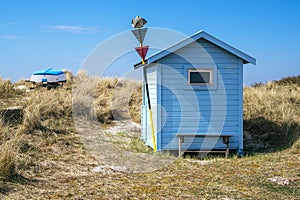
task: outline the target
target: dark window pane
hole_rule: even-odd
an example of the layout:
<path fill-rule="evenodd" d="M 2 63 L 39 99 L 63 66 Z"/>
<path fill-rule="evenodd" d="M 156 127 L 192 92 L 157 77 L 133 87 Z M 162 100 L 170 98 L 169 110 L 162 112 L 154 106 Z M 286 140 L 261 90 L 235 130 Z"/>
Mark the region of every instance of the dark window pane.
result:
<path fill-rule="evenodd" d="M 193 83 L 201 83 L 205 84 L 206 83 L 210 83 L 210 72 L 190 72 L 190 81 L 191 85 Z"/>

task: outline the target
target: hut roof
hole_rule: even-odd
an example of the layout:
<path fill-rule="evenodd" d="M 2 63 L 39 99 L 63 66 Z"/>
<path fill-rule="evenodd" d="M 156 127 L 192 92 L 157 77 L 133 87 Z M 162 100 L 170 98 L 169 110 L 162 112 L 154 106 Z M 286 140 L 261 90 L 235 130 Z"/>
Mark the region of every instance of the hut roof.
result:
<path fill-rule="evenodd" d="M 179 49 L 192 43 L 193 42 L 198 40 L 202 38 L 212 43 L 225 50 L 242 59 L 244 64 L 250 63 L 255 65 L 256 63 L 256 59 L 237 49 L 233 47 L 218 39 L 202 30 L 185 39 L 161 51 L 149 57 L 146 61 L 146 65 L 155 62 L 160 59 Z M 136 64 L 134 66 L 135 69 L 144 66 L 141 62 Z"/>

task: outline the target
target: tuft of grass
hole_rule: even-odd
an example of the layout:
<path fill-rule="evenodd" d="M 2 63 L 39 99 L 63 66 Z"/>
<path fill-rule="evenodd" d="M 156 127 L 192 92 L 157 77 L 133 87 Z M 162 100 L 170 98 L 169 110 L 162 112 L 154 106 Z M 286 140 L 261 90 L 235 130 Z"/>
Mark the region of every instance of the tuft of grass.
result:
<path fill-rule="evenodd" d="M 131 117 L 131 119 L 135 122 L 140 124 L 141 117 L 140 119 L 141 114 L 142 96 L 142 84 L 140 83 L 136 83 L 135 86 L 135 88 L 130 98 L 129 105 L 129 113 Z"/>
<path fill-rule="evenodd" d="M 296 84 L 290 84 L 282 85 L 281 81 L 276 82 L 272 82 L 256 87 L 250 87 L 244 88 L 244 130 L 250 134 L 254 141 L 252 142 L 261 144 L 261 149 L 257 149 L 254 151 L 276 151 L 288 148 L 292 146 L 297 141 L 300 136 L 300 87 Z"/>
<path fill-rule="evenodd" d="M 92 78 L 87 75 L 84 71 L 80 71 L 74 79 L 73 94 L 73 114 L 77 117 L 82 117 L 90 119 L 96 119 L 102 123 L 109 123 L 113 120 L 119 120 L 130 119 L 135 122 L 140 123 L 140 109 L 142 97 L 141 94 L 141 83 L 136 81 L 130 80 L 126 80 L 114 78 Z"/>
<path fill-rule="evenodd" d="M 101 122 L 106 122 L 110 120 L 118 120 L 131 119 L 135 122 L 139 122 L 140 114 L 140 104 L 137 103 L 141 101 L 141 96 L 140 83 L 135 81 L 118 79 L 108 78 L 104 79 L 98 79 L 98 83 L 96 91 L 97 98 L 94 103 L 97 115 L 97 119 Z"/>
<path fill-rule="evenodd" d="M 298 85 L 296 86 L 300 87 L 300 75 L 296 76 L 290 76 L 283 78 L 279 80 L 274 81 L 274 83 L 275 83 L 282 86 L 293 85 Z"/>
<path fill-rule="evenodd" d="M 253 84 L 252 87 L 258 88 L 256 87 L 262 87 L 266 85 L 267 84 L 271 85 L 271 84 L 275 85 L 284 86 L 295 85 L 299 87 L 300 85 L 300 75 L 296 76 L 290 76 L 283 78 L 279 80 L 275 80 L 267 82 L 268 83 L 258 82 Z"/>
<path fill-rule="evenodd" d="M 10 98 L 15 97 L 24 93 L 20 90 L 14 88 L 14 84 L 10 83 L 12 82 L 8 80 L 3 80 L 0 76 L 0 99 Z"/>
<path fill-rule="evenodd" d="M 14 124 L 6 124 L 8 123 L 4 121 L 4 119 L 0 117 L 0 180 L 3 179 L 5 180 L 12 176 L 16 174 L 16 169 L 18 168 L 19 154 L 19 150 L 22 143 L 22 138 L 23 138 L 22 134 L 19 133 L 13 125 Z"/>
<path fill-rule="evenodd" d="M 1 151 L 0 158 L 0 179 L 6 178 L 13 174 L 15 169 L 16 161 L 16 160 L 18 149 L 15 144 L 11 141 L 8 141 L 6 142 L 0 146 L 0 153 Z"/>
<path fill-rule="evenodd" d="M 5 141 L 9 140 L 10 136 L 9 132 L 10 133 L 9 127 L 8 125 L 2 117 L 0 117 L 0 145 L 2 145 Z"/>
<path fill-rule="evenodd" d="M 0 179 L 4 179 L 15 173 L 15 169 L 18 155 L 19 147 L 20 142 L 21 138 L 10 126 L 5 123 L 4 123 L 2 118 L 0 118 Z"/>
<path fill-rule="evenodd" d="M 106 134 L 110 139 L 111 143 L 127 151 L 139 153 L 148 153 L 152 152 L 152 149 L 146 146 L 144 141 L 142 141 L 139 137 L 130 135 L 130 134 L 123 132 L 119 132 L 116 134 Z"/>
<path fill-rule="evenodd" d="M 36 130 L 42 130 L 46 128 L 51 129 L 55 129 L 64 125 L 63 120 L 72 117 L 72 108 L 71 91 L 60 88 L 53 90 L 47 90 L 43 88 L 35 92 L 30 94 L 28 98 L 29 98 L 25 105 L 23 117 L 23 121 L 22 128 L 23 132 L 30 133 Z"/>
<path fill-rule="evenodd" d="M 64 72 L 66 77 L 66 82 L 63 87 L 67 89 L 72 89 L 72 86 L 74 82 L 74 77 L 71 71 L 66 71 Z"/>

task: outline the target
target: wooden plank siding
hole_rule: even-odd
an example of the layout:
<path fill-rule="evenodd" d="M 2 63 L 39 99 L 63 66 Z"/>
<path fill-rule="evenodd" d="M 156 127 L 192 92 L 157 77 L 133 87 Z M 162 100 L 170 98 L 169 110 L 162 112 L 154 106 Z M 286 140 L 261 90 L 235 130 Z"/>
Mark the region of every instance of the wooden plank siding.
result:
<path fill-rule="evenodd" d="M 174 150 L 178 149 L 178 140 L 175 135 L 178 133 L 207 133 L 215 131 L 214 133 L 232 134 L 234 136 L 230 138 L 230 149 L 239 149 L 241 136 L 240 117 L 242 108 L 240 99 L 241 70 L 240 59 L 234 55 L 209 42 L 204 39 L 199 39 L 198 43 L 194 42 L 164 57 L 157 62 L 160 66 L 161 86 L 160 86 L 161 105 L 165 111 L 161 113 L 161 123 L 163 126 L 158 134 L 161 138 L 161 148 L 158 150 Z M 197 89 L 197 87 L 190 87 L 187 83 L 186 71 L 193 66 L 197 68 L 206 68 L 213 67 L 217 72 L 217 76 L 214 83 L 217 87 L 212 90 L 208 88 Z M 183 143 L 183 149 L 196 149 L 200 147 L 206 148 L 225 149 L 222 139 L 206 138 L 192 138 Z"/>
<path fill-rule="evenodd" d="M 195 42 L 193 42 L 160 59 L 146 67 L 150 98 L 152 109 L 158 151 L 163 150 L 178 150 L 178 139 L 175 134 L 182 133 L 231 134 L 229 145 L 229 149 L 243 149 L 242 121 L 243 113 L 242 106 L 243 60 L 225 50 L 202 38 Z M 213 86 L 189 86 L 187 80 L 187 72 L 189 68 L 209 68 L 213 69 Z M 193 150 L 201 148 L 206 149 L 226 149 L 221 138 L 198 138 L 187 138 L 182 145 L 183 150 L 191 149 Z M 143 88 L 142 125 L 142 137 L 150 147 L 153 147 L 147 100 L 145 93 L 145 88 Z"/>
<path fill-rule="evenodd" d="M 146 73 L 148 84 L 150 100 L 151 105 L 152 109 L 153 119 L 154 123 L 154 127 L 157 127 L 157 100 L 157 86 L 158 88 L 157 79 L 157 67 L 156 65 L 152 65 L 146 68 Z M 146 95 L 145 88 L 143 88 L 143 105 L 142 109 L 144 107 L 142 119 L 146 118 L 146 120 L 143 120 L 144 124 L 143 123 L 143 127 L 147 127 L 143 130 L 146 132 L 142 134 L 143 139 L 145 140 L 147 145 L 153 148 L 152 133 L 149 114 L 147 97 Z"/>

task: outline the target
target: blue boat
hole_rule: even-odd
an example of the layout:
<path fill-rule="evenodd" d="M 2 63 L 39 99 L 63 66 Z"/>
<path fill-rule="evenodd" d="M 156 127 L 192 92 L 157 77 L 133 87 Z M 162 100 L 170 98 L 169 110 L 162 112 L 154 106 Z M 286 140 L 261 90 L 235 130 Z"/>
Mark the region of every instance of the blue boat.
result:
<path fill-rule="evenodd" d="M 66 82 L 66 79 L 64 71 L 58 70 L 52 69 L 54 68 L 50 68 L 45 70 L 35 71 L 32 75 L 30 81 L 36 83 L 40 83 L 51 84 L 55 83 Z"/>

